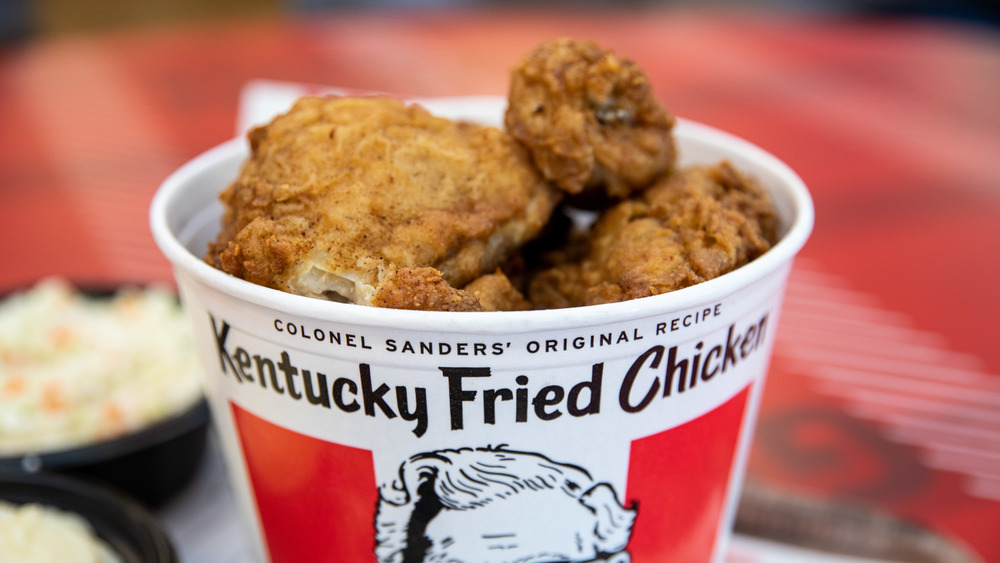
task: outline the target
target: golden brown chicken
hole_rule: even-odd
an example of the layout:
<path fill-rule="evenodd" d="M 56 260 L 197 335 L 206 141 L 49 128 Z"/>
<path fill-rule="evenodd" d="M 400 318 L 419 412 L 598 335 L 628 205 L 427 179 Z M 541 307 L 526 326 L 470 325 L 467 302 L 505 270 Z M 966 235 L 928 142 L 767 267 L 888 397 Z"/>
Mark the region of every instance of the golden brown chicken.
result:
<path fill-rule="evenodd" d="M 541 44 L 523 59 L 512 72 L 505 122 L 507 130 L 528 148 L 543 175 L 571 194 L 597 190 L 618 199 L 649 185 L 673 166 L 675 150 L 672 134 L 674 118 L 653 96 L 649 81 L 641 68 L 627 58 L 621 58 L 591 42 L 577 41 L 564 38 Z"/>
<path fill-rule="evenodd" d="M 777 219 L 768 196 L 753 180 L 739 173 L 727 160 L 713 166 L 692 168 L 671 174 L 636 198 L 624 201 L 603 213 L 588 233 L 565 253 L 560 264 L 542 272 L 531 281 L 530 296 L 534 308 L 555 308 L 615 302 L 661 294 L 712 279 L 743 265 L 767 251 L 777 239 Z"/>
<path fill-rule="evenodd" d="M 681 171 L 675 170 L 674 117 L 653 97 L 648 79 L 637 65 L 589 42 L 560 39 L 538 45 L 513 71 L 505 120 L 507 131 L 434 117 L 421 107 L 386 98 L 303 98 L 287 113 L 250 133 L 251 155 L 235 181 L 219 196 L 225 207 L 222 229 L 206 255 L 206 261 L 233 275 L 258 284 L 296 294 L 380 307 L 453 311 L 518 310 L 600 304 L 660 294 L 708 280 L 739 267 L 766 251 L 777 240 L 777 219 L 766 193 L 727 163 Z M 588 233 L 567 237 L 572 222 L 567 214 L 553 212 L 566 192 L 574 205 L 611 204 Z"/>
<path fill-rule="evenodd" d="M 561 195 L 536 172 L 523 148 L 499 129 L 434 117 L 421 107 L 386 98 L 301 98 L 289 112 L 250 132 L 251 155 L 234 182 L 219 196 L 225 207 L 222 230 L 206 255 L 206 261 L 237 277 L 286 292 L 362 304 L 416 309 L 483 310 L 476 295 L 458 288 L 495 269 L 544 226 Z"/>

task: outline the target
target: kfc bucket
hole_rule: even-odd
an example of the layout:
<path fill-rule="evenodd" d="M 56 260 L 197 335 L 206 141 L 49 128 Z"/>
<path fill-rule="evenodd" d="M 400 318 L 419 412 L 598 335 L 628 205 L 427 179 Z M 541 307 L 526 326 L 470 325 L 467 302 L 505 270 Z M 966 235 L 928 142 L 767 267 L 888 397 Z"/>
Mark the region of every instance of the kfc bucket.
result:
<path fill-rule="evenodd" d="M 234 489 L 260 560 L 407 563 L 420 561 L 503 562 L 719 562 L 727 542 L 773 343 L 787 274 L 812 227 L 812 203 L 803 182 L 777 158 L 744 141 L 702 125 L 681 121 L 675 130 L 681 165 L 729 160 L 769 190 L 781 220 L 781 242 L 751 263 L 713 280 L 667 294 L 619 303 L 554 310 L 460 313 L 381 309 L 297 296 L 245 282 L 207 265 L 201 258 L 219 227 L 221 208 L 217 198 L 247 156 L 246 141 L 236 139 L 197 157 L 166 180 L 153 201 L 150 220 L 156 241 L 171 263 L 207 369 L 207 387 Z M 435 113 L 493 124 L 500 122 L 504 100 L 451 99 L 426 101 Z"/>

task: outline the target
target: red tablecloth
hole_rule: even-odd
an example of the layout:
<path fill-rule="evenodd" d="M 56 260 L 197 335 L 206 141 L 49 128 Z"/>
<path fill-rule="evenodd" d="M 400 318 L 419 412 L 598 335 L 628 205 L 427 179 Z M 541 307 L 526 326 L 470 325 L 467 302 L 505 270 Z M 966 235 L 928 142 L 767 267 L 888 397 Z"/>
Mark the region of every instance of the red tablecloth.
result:
<path fill-rule="evenodd" d="M 857 499 L 968 542 L 987 562 L 1000 559 L 1000 348 L 996 344 L 1000 302 L 1000 34 L 928 22 L 881 22 L 660 11 L 564 12 L 465 11 L 441 13 L 349 13 L 276 22 L 240 22 L 29 42 L 0 49 L 0 290 L 56 273 L 89 283 L 128 280 L 170 280 L 170 270 L 149 236 L 146 209 L 161 179 L 186 160 L 233 135 L 239 89 L 250 79 L 289 80 L 422 96 L 506 93 L 508 67 L 536 42 L 559 35 L 594 39 L 645 66 L 659 96 L 674 113 L 736 133 L 775 153 L 799 172 L 813 191 L 817 210 L 816 230 L 794 271 L 750 468 L 752 478 L 815 496 Z"/>

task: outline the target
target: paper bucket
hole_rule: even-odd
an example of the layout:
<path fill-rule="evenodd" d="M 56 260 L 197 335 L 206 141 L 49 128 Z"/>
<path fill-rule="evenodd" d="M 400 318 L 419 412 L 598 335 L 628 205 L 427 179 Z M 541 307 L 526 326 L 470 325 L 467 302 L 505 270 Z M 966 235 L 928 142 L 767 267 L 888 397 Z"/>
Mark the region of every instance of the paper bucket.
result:
<path fill-rule="evenodd" d="M 152 203 L 151 220 L 155 240 L 173 265 L 184 305 L 191 318 L 207 372 L 207 388 L 233 486 L 260 560 L 407 563 L 426 560 L 474 563 L 604 561 L 649 563 L 721 561 L 730 530 L 778 321 L 787 274 L 812 227 L 812 203 L 803 182 L 779 160 L 747 142 L 703 125 L 680 121 L 676 133 L 682 165 L 729 160 L 769 189 L 781 217 L 782 239 L 770 251 L 742 268 L 713 280 L 668 294 L 622 303 L 557 310 L 493 313 L 434 313 L 369 308 L 290 295 L 238 280 L 200 260 L 218 229 L 222 209 L 216 196 L 235 176 L 247 153 L 245 140 L 232 140 L 192 160 L 164 182 Z M 435 113 L 498 124 L 504 101 L 428 100 Z"/>

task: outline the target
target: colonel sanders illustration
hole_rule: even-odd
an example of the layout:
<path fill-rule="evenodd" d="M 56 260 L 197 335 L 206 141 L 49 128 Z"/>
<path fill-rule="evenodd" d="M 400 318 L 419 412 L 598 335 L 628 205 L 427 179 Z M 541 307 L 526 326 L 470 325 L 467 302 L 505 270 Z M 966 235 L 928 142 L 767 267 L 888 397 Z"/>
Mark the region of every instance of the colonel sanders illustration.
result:
<path fill-rule="evenodd" d="M 380 563 L 629 563 L 630 557 L 626 550 L 637 510 L 621 506 L 612 487 L 606 483 L 596 483 L 583 468 L 555 462 L 538 453 L 514 451 L 498 447 L 433 451 L 417 455 L 402 463 L 396 479 L 381 485 L 376 518 L 376 557 Z"/>

